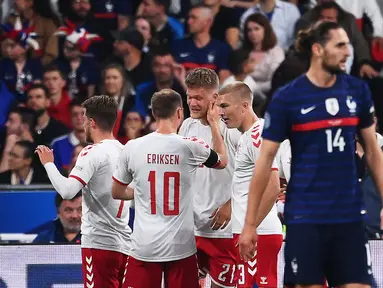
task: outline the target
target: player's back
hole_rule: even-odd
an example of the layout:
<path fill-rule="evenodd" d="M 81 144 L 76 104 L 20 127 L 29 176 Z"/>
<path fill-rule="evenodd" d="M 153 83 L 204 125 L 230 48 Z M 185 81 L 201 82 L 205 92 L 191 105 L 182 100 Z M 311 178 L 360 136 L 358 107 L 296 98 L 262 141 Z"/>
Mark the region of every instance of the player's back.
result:
<path fill-rule="evenodd" d="M 199 163 L 197 157 L 190 146 L 196 144 L 176 134 L 162 134 L 155 132 L 128 143 L 126 147 L 130 156 L 128 171 L 132 174 L 135 185 L 134 199 L 135 209 L 135 215 L 134 230 L 132 236 L 132 249 L 130 255 L 142 261 L 157 262 L 173 261 L 188 257 L 196 253 L 193 219 L 193 198 L 191 186 L 199 179 L 195 179 L 195 173 Z M 204 147 L 208 148 L 207 144 L 198 140 Z"/>
<path fill-rule="evenodd" d="M 130 247 L 130 238 L 131 230 L 128 225 L 129 219 L 129 208 L 127 204 L 122 201 L 113 199 L 111 193 L 113 173 L 117 164 L 118 158 L 123 148 L 122 144 L 116 140 L 105 140 L 97 144 L 88 146 L 82 150 L 78 157 L 89 158 L 85 167 L 77 167 L 80 171 L 75 173 L 92 173 L 90 180 L 83 189 L 83 207 L 82 211 L 83 215 L 82 220 L 82 247 L 87 248 L 95 248 L 116 251 L 128 254 Z"/>
<path fill-rule="evenodd" d="M 202 165 L 197 171 L 197 180 L 192 187 L 195 194 L 194 201 L 195 229 L 195 236 L 215 238 L 232 238 L 231 224 L 227 225 L 226 228 L 213 231 L 210 225 L 211 220 L 210 216 L 214 210 L 228 201 L 231 197 L 231 185 L 234 168 L 234 162 L 235 152 L 237 148 L 237 144 L 241 134 L 237 129 L 228 129 L 222 121 L 220 125 L 221 134 L 224 139 L 228 154 L 228 164 L 225 169 L 219 170 L 210 169 Z M 198 119 L 188 118 L 183 123 L 178 134 L 188 137 L 197 137 L 206 141 L 208 145 L 212 146 L 212 134 L 210 126 L 204 125 Z"/>
<path fill-rule="evenodd" d="M 263 137 L 270 140 L 279 142 L 283 141 L 286 137 L 290 139 L 292 156 L 291 169 L 291 178 L 288 186 L 285 213 L 286 223 L 336 223 L 356 221 L 361 219 L 362 206 L 363 200 L 357 180 L 357 172 L 355 164 L 355 136 L 360 126 L 365 127 L 369 121 L 367 116 L 371 108 L 368 89 L 362 81 L 346 74 L 337 75 L 336 83 L 330 88 L 321 88 L 313 85 L 305 75 L 298 78 L 278 91 L 268 109 Z"/>

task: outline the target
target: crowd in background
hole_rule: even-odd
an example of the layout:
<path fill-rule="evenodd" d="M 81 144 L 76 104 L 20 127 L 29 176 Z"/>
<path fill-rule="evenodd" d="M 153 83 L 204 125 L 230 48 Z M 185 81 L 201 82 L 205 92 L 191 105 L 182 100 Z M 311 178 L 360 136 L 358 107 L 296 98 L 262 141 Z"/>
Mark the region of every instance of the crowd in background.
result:
<path fill-rule="evenodd" d="M 150 101 L 153 93 L 165 88 L 170 88 L 180 93 L 184 101 L 185 118 L 189 116 L 184 79 L 188 72 L 197 67 L 205 67 L 215 70 L 219 76 L 222 87 L 235 81 L 244 81 L 254 93 L 254 109 L 261 116 L 274 91 L 306 71 L 310 60 L 294 48 L 294 41 L 300 30 L 308 28 L 319 21 L 331 21 L 340 23 L 349 35 L 351 55 L 347 62 L 347 73 L 364 78 L 370 86 L 375 104 L 379 128 L 383 120 L 383 35 L 382 0 L 292 0 L 288 1 L 274 0 L 76 0 L 1 0 L 1 11 L 0 46 L 1 50 L 0 71 L 0 184 L 21 185 L 50 183 L 34 154 L 36 145 L 47 145 L 54 149 L 55 164 L 64 175 L 73 168 L 78 154 L 87 142 L 84 130 L 81 103 L 91 95 L 104 94 L 114 98 L 119 104 L 118 118 L 114 130 L 115 137 L 123 143 L 156 130 L 156 125 L 151 113 Z M 361 181 L 368 175 L 362 167 Z M 56 199 L 58 210 L 62 202 Z"/>

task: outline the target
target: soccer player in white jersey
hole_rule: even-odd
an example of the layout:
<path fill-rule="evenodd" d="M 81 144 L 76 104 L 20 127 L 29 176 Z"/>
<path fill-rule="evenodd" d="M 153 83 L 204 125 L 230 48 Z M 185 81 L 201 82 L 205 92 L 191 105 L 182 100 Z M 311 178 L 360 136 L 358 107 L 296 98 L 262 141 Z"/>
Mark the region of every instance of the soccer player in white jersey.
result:
<path fill-rule="evenodd" d="M 176 132 L 183 120 L 182 98 L 178 93 L 170 89 L 164 89 L 154 94 L 151 101 L 152 111 L 158 127 L 157 131 L 146 136 L 130 141 L 126 144 L 120 157 L 117 168 L 113 176 L 114 182 L 112 191 L 113 197 L 120 199 L 131 199 L 131 194 L 126 190 L 126 186 L 133 181 L 135 185 L 134 196 L 135 212 L 134 230 L 132 236 L 132 249 L 129 256 L 125 287 L 134 288 L 160 288 L 163 274 L 166 288 L 199 288 L 193 218 L 193 192 L 191 187 L 200 180 L 195 177 L 199 166 L 204 165 L 211 168 L 223 169 L 227 162 L 226 149 L 219 131 L 220 118 L 217 107 L 211 106 L 208 119 L 213 128 L 213 146 L 217 152 L 213 151 L 203 140 L 196 138 L 187 138 L 177 135 Z"/>
<path fill-rule="evenodd" d="M 249 186 L 254 169 L 263 169 L 255 164 L 260 154 L 260 148 L 262 141 L 261 136 L 263 125 L 263 119 L 259 119 L 253 110 L 252 103 L 253 97 L 252 92 L 247 85 L 242 82 L 234 82 L 221 90 L 216 104 L 221 108 L 222 117 L 228 128 L 237 128 L 242 134 L 238 143 L 238 147 L 235 158 L 235 162 L 234 175 L 232 183 L 232 229 L 234 236 L 235 242 L 237 242 L 244 226 L 247 204 Z M 256 257 L 247 262 L 241 260 L 238 249 L 236 249 L 237 255 L 238 282 L 237 287 L 242 288 L 249 288 L 256 284 L 260 287 L 267 287 L 274 288 L 278 286 L 277 271 L 278 255 L 283 241 L 282 232 L 282 225 L 277 215 L 276 204 L 271 207 L 262 207 L 262 214 L 259 219 L 264 219 L 257 228 L 258 238 Z M 270 197 L 274 197 L 274 204 L 279 193 L 279 183 L 278 170 L 275 162 L 272 168 L 273 172 L 268 185 L 269 193 Z"/>
<path fill-rule="evenodd" d="M 192 187 L 195 194 L 194 201 L 195 231 L 200 272 L 204 273 L 208 272 L 212 281 L 212 287 L 235 287 L 236 279 L 236 255 L 231 227 L 231 184 L 234 168 L 234 156 L 238 140 L 241 135 L 237 129 L 228 129 L 221 120 L 219 127 L 220 133 L 225 142 L 228 153 L 228 164 L 226 169 L 219 171 L 208 169 L 202 165 L 197 171 L 197 180 Z M 215 101 L 218 95 L 219 81 L 217 74 L 212 70 L 205 68 L 197 68 L 188 75 L 185 81 L 187 88 L 187 97 L 191 117 L 185 120 L 180 129 L 179 134 L 188 137 L 197 137 L 203 139 L 210 145 L 212 144 L 212 128 L 207 119 L 207 112 L 211 101 Z"/>
<path fill-rule="evenodd" d="M 52 149 L 40 145 L 36 150 L 55 190 L 65 199 L 71 199 L 82 189 L 83 189 L 81 238 L 84 287 L 103 288 L 120 288 L 122 284 L 127 261 L 127 256 L 130 249 L 130 238 L 131 230 L 128 225 L 129 219 L 129 208 L 124 206 L 124 201 L 112 199 L 112 176 L 117 163 L 117 159 L 124 146 L 114 139 L 112 131 L 117 115 L 117 104 L 115 100 L 107 96 L 95 96 L 83 102 L 85 123 L 84 124 L 87 137 L 87 141 L 95 143 L 84 148 L 78 157 L 76 164 L 68 178 L 62 176 L 54 164 Z"/>

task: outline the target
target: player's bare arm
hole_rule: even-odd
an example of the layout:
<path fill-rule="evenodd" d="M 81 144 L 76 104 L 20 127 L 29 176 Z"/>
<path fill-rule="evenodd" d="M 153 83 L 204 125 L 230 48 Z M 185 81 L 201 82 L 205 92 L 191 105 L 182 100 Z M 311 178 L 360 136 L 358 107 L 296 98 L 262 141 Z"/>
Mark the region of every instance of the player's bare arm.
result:
<path fill-rule="evenodd" d="M 260 156 L 256 164 L 257 167 L 261 167 L 264 169 L 255 169 L 255 172 L 251 180 L 248 196 L 248 203 L 245 221 L 245 225 L 239 240 L 239 247 L 241 256 L 244 261 L 250 261 L 253 257 L 255 252 L 257 237 L 256 231 L 257 225 L 257 219 L 260 203 L 269 182 L 272 170 L 272 164 L 278 150 L 280 144 L 266 139 L 264 139 L 262 145 Z"/>
<path fill-rule="evenodd" d="M 134 189 L 121 182 L 113 181 L 112 190 L 112 195 L 113 199 L 124 200 L 133 200 L 134 198 Z"/>
<path fill-rule="evenodd" d="M 378 142 L 377 144 L 375 129 L 375 124 L 369 127 L 361 130 L 361 135 L 364 141 L 365 147 L 364 146 L 366 160 L 372 174 L 375 183 L 381 195 L 383 200 L 383 174 L 380 172 L 383 171 L 383 154 L 379 147 Z M 383 230 L 383 208 L 381 214 L 381 230 Z"/>
<path fill-rule="evenodd" d="M 259 206 L 257 219 L 256 222 L 256 227 L 258 227 L 265 218 L 270 211 L 277 200 L 280 192 L 281 191 L 280 186 L 279 175 L 278 171 L 274 170 L 272 170 L 269 181 L 262 198 Z"/>
<path fill-rule="evenodd" d="M 213 150 L 218 154 L 220 158 L 220 164 L 214 167 L 216 169 L 224 169 L 228 163 L 228 159 L 227 152 L 223 137 L 222 137 L 220 129 L 220 124 L 221 118 L 219 114 L 219 109 L 215 102 L 211 102 L 207 113 L 207 120 L 211 128 L 212 134 Z"/>
<path fill-rule="evenodd" d="M 43 164 L 49 178 L 56 191 L 61 195 L 63 199 L 71 199 L 82 189 L 84 185 L 77 180 L 73 178 L 68 178 L 63 176 L 59 171 L 53 162 L 54 162 L 53 150 L 43 145 L 39 145 L 36 149 L 35 153 L 37 153 L 42 164 Z"/>
<path fill-rule="evenodd" d="M 223 229 L 230 223 L 231 217 L 231 199 L 229 199 L 226 203 L 219 207 L 213 212 L 209 218 L 212 219 L 211 222 L 210 227 L 214 230 Z"/>

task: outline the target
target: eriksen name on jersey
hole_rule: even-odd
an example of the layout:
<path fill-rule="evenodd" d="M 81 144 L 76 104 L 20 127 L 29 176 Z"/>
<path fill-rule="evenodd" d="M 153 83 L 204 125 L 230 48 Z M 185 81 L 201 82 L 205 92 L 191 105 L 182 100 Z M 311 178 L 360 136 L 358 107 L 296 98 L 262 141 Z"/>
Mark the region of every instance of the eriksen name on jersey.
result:
<path fill-rule="evenodd" d="M 147 154 L 147 163 L 150 164 L 156 164 L 175 165 L 179 165 L 179 155 L 173 154 Z"/>

